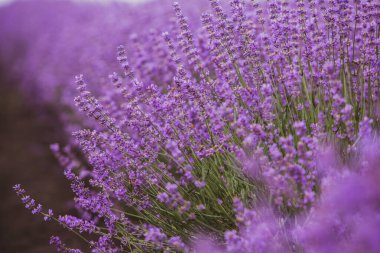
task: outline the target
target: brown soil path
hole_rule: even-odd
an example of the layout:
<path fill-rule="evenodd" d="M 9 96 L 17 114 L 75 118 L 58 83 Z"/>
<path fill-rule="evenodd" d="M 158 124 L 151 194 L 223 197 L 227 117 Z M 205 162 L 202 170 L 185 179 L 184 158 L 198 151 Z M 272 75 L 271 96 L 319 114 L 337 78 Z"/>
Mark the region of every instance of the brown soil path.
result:
<path fill-rule="evenodd" d="M 59 235 L 69 246 L 80 245 L 79 239 L 56 224 L 44 222 L 42 218 L 34 216 L 25 208 L 12 190 L 13 184 L 20 183 L 39 202 L 45 207 L 50 207 L 58 214 L 73 212 L 70 201 L 72 197 L 69 184 L 64 177 L 62 169 L 51 154 L 49 148 L 49 143 L 62 142 L 62 134 L 59 122 L 53 110 L 47 106 L 30 106 L 22 97 L 18 91 L 7 82 L 0 72 L 0 253 L 46 253 L 57 252 L 49 244 L 50 235 Z"/>

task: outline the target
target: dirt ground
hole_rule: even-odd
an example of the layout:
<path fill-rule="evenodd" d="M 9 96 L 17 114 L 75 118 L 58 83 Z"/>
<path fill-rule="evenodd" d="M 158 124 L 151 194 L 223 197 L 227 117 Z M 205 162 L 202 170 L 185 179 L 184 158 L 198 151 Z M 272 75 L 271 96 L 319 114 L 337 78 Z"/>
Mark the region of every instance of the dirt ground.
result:
<path fill-rule="evenodd" d="M 75 212 L 70 201 L 72 197 L 69 184 L 64 177 L 62 169 L 50 152 L 49 144 L 57 142 L 64 143 L 59 122 L 55 111 L 49 106 L 31 106 L 23 97 L 12 82 L 6 79 L 0 72 L 0 253 L 47 253 L 56 252 L 54 247 L 49 246 L 49 239 L 51 235 L 59 235 L 69 247 L 81 245 L 79 238 L 54 223 L 46 223 L 41 217 L 35 216 L 25 209 L 20 201 L 12 190 L 12 186 L 17 183 L 22 184 L 26 191 L 46 208 L 52 208 L 56 214 L 71 213 Z"/>

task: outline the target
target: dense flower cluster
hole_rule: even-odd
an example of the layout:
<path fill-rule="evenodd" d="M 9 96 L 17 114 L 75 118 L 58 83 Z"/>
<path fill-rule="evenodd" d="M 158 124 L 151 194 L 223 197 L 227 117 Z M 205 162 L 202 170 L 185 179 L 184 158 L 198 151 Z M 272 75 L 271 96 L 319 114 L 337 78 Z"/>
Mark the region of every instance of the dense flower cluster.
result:
<path fill-rule="evenodd" d="M 74 105 L 88 117 L 76 117 L 85 129 L 74 131 L 70 146 L 52 145 L 52 151 L 65 169 L 65 174 L 75 195 L 75 203 L 84 215 L 80 218 L 66 215 L 55 218 L 60 224 L 83 236 L 92 252 L 192 252 L 379 252 L 379 188 L 375 181 L 380 179 L 377 164 L 380 157 L 379 142 L 375 135 L 379 124 L 380 54 L 380 2 L 369 0 L 304 0 L 279 1 L 209 0 L 210 10 L 201 14 L 201 24 L 186 17 L 184 7 L 178 3 L 173 4 L 172 19 L 163 19 L 148 32 L 131 37 L 127 46 L 118 46 L 115 59 L 121 66 L 106 81 L 97 76 L 109 68 L 101 65 L 88 75 L 76 75 Z M 53 212 L 46 213 L 18 186 L 14 188 L 28 208 L 50 220 Z M 107 33 L 123 35 L 118 21 L 101 39 L 106 43 L 111 36 Z M 80 252 L 68 248 L 54 236 L 51 241 L 63 252 Z M 205 1 L 189 3 L 202 9 Z M 135 21 L 127 27 L 132 31 L 137 30 Z M 39 70 L 30 70 L 30 75 L 39 76 Z M 67 88 L 70 96 L 75 89 L 71 86 Z M 77 44 L 85 49 L 88 41 Z M 206 233 L 210 239 L 200 240 Z M 81 155 L 74 150 L 80 147 Z"/>

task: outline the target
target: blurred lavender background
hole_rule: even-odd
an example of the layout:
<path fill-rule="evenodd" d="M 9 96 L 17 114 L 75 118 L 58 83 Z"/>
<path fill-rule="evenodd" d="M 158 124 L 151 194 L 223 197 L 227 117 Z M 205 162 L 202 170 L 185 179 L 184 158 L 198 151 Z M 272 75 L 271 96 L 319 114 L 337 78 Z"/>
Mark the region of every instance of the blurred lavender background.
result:
<path fill-rule="evenodd" d="M 78 2 L 94 2 L 107 3 L 115 1 L 130 3 L 139 3 L 149 1 L 151 0 L 75 0 Z M 21 1 L 19 0 L 0 0 L 0 5 L 3 5 L 11 3 L 17 1 Z M 20 0 L 23 1 L 28 1 L 26 0 Z"/>

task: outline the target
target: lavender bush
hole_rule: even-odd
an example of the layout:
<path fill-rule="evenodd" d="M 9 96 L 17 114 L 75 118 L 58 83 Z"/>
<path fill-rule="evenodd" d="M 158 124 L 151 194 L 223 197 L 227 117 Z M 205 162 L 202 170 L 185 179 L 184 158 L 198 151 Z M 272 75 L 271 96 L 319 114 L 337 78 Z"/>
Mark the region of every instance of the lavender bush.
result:
<path fill-rule="evenodd" d="M 379 231 L 380 199 L 378 161 L 380 157 L 379 142 L 377 137 L 380 79 L 380 4 L 375 1 L 322 0 L 272 1 L 262 2 L 235 0 L 224 2 L 209 0 L 210 9 L 201 15 L 201 24 L 185 16 L 182 4 L 174 3 L 173 20 L 162 17 L 160 25 L 151 23 L 154 30 L 132 37 L 127 46 L 118 46 L 116 57 L 120 67 L 110 74 L 108 82 L 98 78 L 99 70 L 76 76 L 75 106 L 89 118 L 75 116 L 76 125 L 86 128 L 74 131 L 70 145 L 60 147 L 57 143 L 50 146 L 61 164 L 76 196 L 74 201 L 83 216 L 54 215 L 52 209 L 45 210 L 18 185 L 14 188 L 28 209 L 71 230 L 87 242 L 91 252 L 376 252 L 380 251 Z M 50 240 L 61 252 L 83 252 L 78 249 L 70 249 L 55 236 Z M 110 22 L 112 26 L 119 37 L 119 22 Z M 191 3 L 193 7 L 203 8 L 204 1 Z M 31 69 L 30 75 L 41 77 L 39 71 Z M 87 41 L 78 42 L 78 48 L 87 47 Z M 22 58 L 37 61 L 38 56 Z M 101 71 L 108 67 L 102 64 L 98 66 Z M 108 42 L 108 32 L 101 40 Z M 65 87 L 71 95 L 73 86 Z"/>

